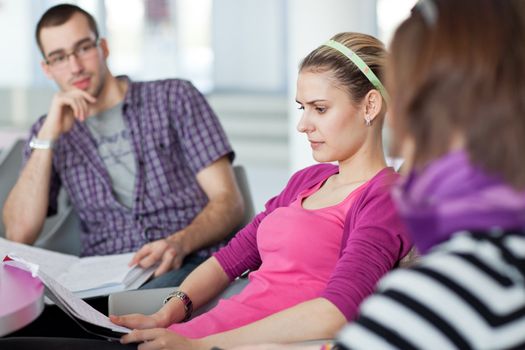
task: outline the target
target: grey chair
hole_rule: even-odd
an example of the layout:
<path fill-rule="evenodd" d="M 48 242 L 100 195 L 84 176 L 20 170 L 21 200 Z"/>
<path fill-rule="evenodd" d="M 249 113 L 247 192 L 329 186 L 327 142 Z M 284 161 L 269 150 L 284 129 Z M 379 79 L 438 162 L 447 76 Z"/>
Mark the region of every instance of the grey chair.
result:
<path fill-rule="evenodd" d="M 80 238 L 81 226 L 80 219 L 74 209 L 70 206 L 69 206 L 59 211 L 55 216 L 46 220 L 44 227 L 42 231 L 34 245 L 38 247 L 73 255 L 80 255 L 81 249 L 81 243 Z"/>
<path fill-rule="evenodd" d="M 127 291 L 116 293 L 109 296 L 108 303 L 108 313 L 114 315 L 122 315 L 132 313 L 151 314 L 159 310 L 162 306 L 164 300 L 169 293 L 177 289 L 176 287 L 161 288 L 140 290 Z M 248 278 L 238 278 L 232 283 L 221 293 L 206 304 L 194 311 L 192 317 L 197 316 L 211 309 L 218 303 L 220 299 L 226 299 L 233 295 L 240 293 L 244 287 L 248 284 Z"/>
<path fill-rule="evenodd" d="M 235 177 L 242 195 L 245 209 L 243 217 L 241 222 L 235 231 L 235 233 L 240 229 L 247 225 L 251 221 L 255 215 L 255 210 L 251 193 L 247 176 L 245 169 L 242 165 L 237 165 L 233 167 Z"/>
<path fill-rule="evenodd" d="M 23 159 L 23 149 L 25 144 L 25 140 L 19 139 L 3 150 L 0 154 L 0 204 L 2 208 L 7 197 L 18 178 Z M 0 236 L 5 238 L 5 227 L 2 219 L 0 219 Z"/>

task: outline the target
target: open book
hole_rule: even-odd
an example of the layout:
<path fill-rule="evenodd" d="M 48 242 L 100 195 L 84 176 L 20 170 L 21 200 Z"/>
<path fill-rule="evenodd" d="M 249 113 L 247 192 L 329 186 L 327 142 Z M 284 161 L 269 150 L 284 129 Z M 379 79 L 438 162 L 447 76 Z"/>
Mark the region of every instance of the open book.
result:
<path fill-rule="evenodd" d="M 34 278 L 39 277 L 45 287 L 45 294 L 50 299 L 76 322 L 82 328 L 88 332 L 112 340 L 117 340 L 123 335 L 132 331 L 127 328 L 113 324 L 108 317 L 96 310 L 84 301 L 76 296 L 70 291 L 42 270 L 38 265 L 28 261 L 13 254 L 8 254 L 7 258 L 4 258 L 2 263 L 19 268 L 23 269 L 31 273 Z"/>
<path fill-rule="evenodd" d="M 6 255 L 13 254 L 27 261 L 38 265 L 39 269 L 80 298 L 84 298 L 104 295 L 125 290 L 138 289 L 153 273 L 155 268 L 145 269 L 135 266 L 129 267 L 128 264 L 134 253 L 103 256 L 86 257 L 82 258 L 13 242 L 0 238 L 0 260 Z"/>

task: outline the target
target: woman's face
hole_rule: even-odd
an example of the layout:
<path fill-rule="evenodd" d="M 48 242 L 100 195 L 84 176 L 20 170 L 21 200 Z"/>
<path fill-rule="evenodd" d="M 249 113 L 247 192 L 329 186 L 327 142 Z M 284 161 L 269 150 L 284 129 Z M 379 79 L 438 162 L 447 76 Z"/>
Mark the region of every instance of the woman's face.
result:
<path fill-rule="evenodd" d="M 360 106 L 356 106 L 344 88 L 339 86 L 329 71 L 323 72 L 304 70 L 299 73 L 297 84 L 297 91 L 296 100 L 303 112 L 302 116 L 297 126 L 298 131 L 306 134 L 312 149 L 314 159 L 319 162 L 329 162 L 336 161 L 343 162 L 356 154 L 364 145 L 369 127 L 365 126 L 364 109 Z"/>

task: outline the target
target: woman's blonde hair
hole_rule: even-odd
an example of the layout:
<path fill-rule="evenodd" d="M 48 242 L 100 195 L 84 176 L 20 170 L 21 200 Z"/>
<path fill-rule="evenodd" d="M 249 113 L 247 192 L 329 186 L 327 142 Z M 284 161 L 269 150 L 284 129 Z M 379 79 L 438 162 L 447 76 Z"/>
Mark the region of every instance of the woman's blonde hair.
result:
<path fill-rule="evenodd" d="M 352 101 L 359 103 L 369 91 L 375 88 L 368 79 L 351 60 L 340 52 L 328 46 L 322 45 L 313 51 L 302 60 L 299 67 L 299 71 L 304 71 L 308 70 L 317 71 L 329 71 L 331 72 L 336 84 L 346 89 Z M 351 32 L 345 32 L 334 35 L 331 39 L 344 45 L 350 49 L 362 59 L 381 81 L 383 79 L 387 56 L 384 45 L 377 39 L 372 36 L 364 34 Z"/>

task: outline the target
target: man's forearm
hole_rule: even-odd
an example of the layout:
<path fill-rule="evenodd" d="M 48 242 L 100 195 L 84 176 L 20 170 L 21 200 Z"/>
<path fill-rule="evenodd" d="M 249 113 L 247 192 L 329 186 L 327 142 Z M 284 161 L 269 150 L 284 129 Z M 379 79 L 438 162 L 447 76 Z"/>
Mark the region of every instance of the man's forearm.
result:
<path fill-rule="evenodd" d="M 52 151 L 48 150 L 34 150 L 32 154 L 21 173 L 20 177 L 9 195 L 4 206 L 3 213 L 3 217 L 6 228 L 6 237 L 11 240 L 24 243 L 32 244 L 36 239 L 44 223 L 47 212 L 49 196 L 50 179 L 52 166 Z"/>
<path fill-rule="evenodd" d="M 184 248 L 186 252 L 193 252 L 219 242 L 227 237 L 239 224 L 242 218 L 244 207 L 241 196 L 236 194 L 227 193 L 212 199 L 208 203 L 204 208 L 187 227 L 173 235 L 167 239 L 175 239 L 176 235 L 181 235 L 176 239 L 182 239 Z"/>

